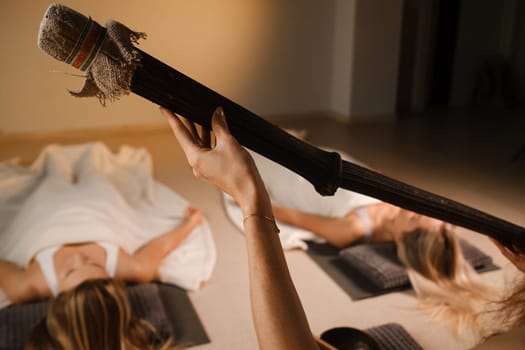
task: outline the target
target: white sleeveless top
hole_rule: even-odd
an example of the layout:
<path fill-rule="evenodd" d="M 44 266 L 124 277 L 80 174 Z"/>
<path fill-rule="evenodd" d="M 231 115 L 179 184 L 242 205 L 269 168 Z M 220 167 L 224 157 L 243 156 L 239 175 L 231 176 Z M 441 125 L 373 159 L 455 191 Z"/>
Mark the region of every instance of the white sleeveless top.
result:
<path fill-rule="evenodd" d="M 54 262 L 54 256 L 57 250 L 61 248 L 61 246 L 52 246 L 40 251 L 35 257 L 39 264 L 44 277 L 49 287 L 54 297 L 59 294 L 57 277 Z M 103 248 L 106 253 L 106 259 L 105 270 L 112 279 L 115 275 L 117 264 L 119 248 L 118 246 L 105 242 L 96 242 L 96 244 Z"/>
<path fill-rule="evenodd" d="M 368 213 L 368 208 L 367 206 L 363 206 L 355 209 L 354 211 L 357 216 L 361 221 L 364 228 L 364 236 L 362 242 L 364 243 L 368 243 L 370 242 L 373 231 L 372 223 Z"/>

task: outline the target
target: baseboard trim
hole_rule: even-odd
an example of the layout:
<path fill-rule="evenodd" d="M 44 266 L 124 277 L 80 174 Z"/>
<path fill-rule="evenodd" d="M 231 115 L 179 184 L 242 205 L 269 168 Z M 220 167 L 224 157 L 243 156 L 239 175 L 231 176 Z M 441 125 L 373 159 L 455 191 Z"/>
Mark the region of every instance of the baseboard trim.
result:
<path fill-rule="evenodd" d="M 72 139 L 88 139 L 114 137 L 137 134 L 147 133 L 164 132 L 170 129 L 166 123 L 145 123 L 147 124 L 105 126 L 101 127 L 69 130 L 38 131 L 30 132 L 8 133 L 0 133 L 0 144 L 34 141 L 44 141 L 48 140 L 59 141 L 64 141 Z"/>
<path fill-rule="evenodd" d="M 73 139 L 83 139 L 104 138 L 146 133 L 164 132 L 170 129 L 166 123 L 143 123 L 134 125 L 117 125 L 68 130 L 38 131 L 30 132 L 8 133 L 0 133 L 0 144 L 36 141 L 45 141 L 52 140 L 55 142 L 65 141 Z M 297 119 L 324 119 L 328 118 L 344 124 L 391 122 L 396 120 L 396 117 L 392 115 L 364 116 L 353 116 L 349 117 L 340 113 L 329 111 L 316 111 L 318 112 L 294 113 L 272 115 L 265 118 L 269 121 L 276 124 L 282 121 L 287 121 Z"/>

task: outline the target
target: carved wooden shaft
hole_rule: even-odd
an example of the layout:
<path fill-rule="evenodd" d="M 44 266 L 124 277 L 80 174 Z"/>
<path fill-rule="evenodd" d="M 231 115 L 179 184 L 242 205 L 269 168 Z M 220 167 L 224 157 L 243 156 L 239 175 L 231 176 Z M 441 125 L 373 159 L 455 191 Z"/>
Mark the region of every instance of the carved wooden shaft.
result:
<path fill-rule="evenodd" d="M 525 247 L 525 228 L 516 225 L 462 204 L 417 188 L 388 177 L 361 166 L 341 160 L 339 154 L 322 150 L 292 136 L 246 109 L 142 51 L 142 66 L 135 71 L 131 86 L 133 92 L 205 127 L 211 128 L 211 115 L 216 107 L 223 106 L 231 132 L 241 144 L 262 155 L 277 162 L 302 176 L 312 183 L 318 192 L 323 195 L 331 195 L 340 187 L 374 197 L 401 207 L 485 234 L 510 245 L 519 244 Z"/>
<path fill-rule="evenodd" d="M 348 162 L 343 162 L 343 178 L 341 187 L 371 196 L 415 212 L 442 220 L 486 235 L 495 238 L 510 247 L 514 246 L 520 251 L 525 251 L 525 228 L 452 200 L 401 182 L 368 169 Z"/>
<path fill-rule="evenodd" d="M 319 193 L 323 195 L 332 195 L 340 185 L 342 174 L 340 156 L 334 152 L 327 152 L 304 142 L 294 137 L 239 105 L 163 63 L 144 52 L 140 52 L 142 56 L 141 65 L 135 72 L 131 85 L 131 91 L 201 125 L 211 129 L 211 116 L 216 107 L 223 106 L 230 131 L 242 145 L 282 165 L 299 174 L 311 182 Z"/>

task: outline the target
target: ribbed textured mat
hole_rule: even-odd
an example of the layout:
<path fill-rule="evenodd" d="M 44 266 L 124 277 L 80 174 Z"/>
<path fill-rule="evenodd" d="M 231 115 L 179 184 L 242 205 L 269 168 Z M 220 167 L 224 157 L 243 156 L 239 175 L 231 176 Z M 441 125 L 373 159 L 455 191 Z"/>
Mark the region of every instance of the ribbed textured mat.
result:
<path fill-rule="evenodd" d="M 371 328 L 364 331 L 377 341 L 382 350 L 424 350 L 401 325 L 396 323 L 390 323 Z"/>

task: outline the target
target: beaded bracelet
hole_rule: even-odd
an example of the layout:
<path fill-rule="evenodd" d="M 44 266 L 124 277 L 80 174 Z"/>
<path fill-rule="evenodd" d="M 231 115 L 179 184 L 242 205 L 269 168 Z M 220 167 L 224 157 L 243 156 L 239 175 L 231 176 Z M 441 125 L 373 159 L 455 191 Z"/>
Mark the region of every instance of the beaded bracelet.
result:
<path fill-rule="evenodd" d="M 244 217 L 243 220 L 243 226 L 245 223 L 246 219 L 250 218 L 251 217 L 258 217 L 271 222 L 273 224 L 274 228 L 274 232 L 278 234 L 279 232 L 280 234 L 280 230 L 277 225 L 274 218 L 260 214 L 254 213 L 255 214 L 250 214 Z"/>

